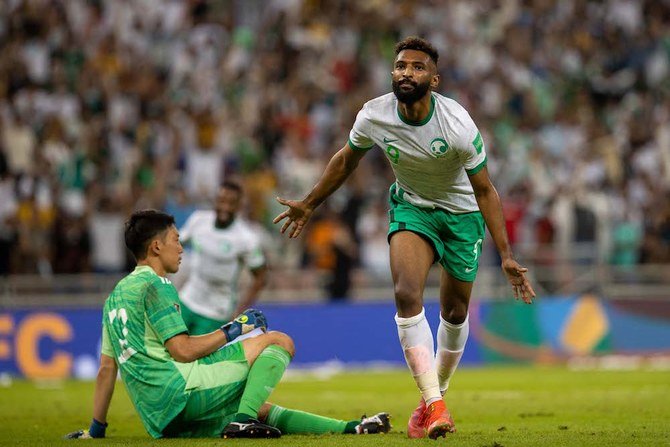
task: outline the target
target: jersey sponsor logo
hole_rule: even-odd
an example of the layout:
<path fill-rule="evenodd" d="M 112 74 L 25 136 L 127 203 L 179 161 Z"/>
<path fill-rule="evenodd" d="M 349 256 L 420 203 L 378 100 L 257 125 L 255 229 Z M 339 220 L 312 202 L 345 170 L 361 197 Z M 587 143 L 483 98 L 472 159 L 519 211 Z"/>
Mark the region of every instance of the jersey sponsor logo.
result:
<path fill-rule="evenodd" d="M 432 140 L 430 144 L 430 150 L 433 155 L 438 158 L 445 156 L 449 148 L 447 143 L 443 138 L 439 138 L 439 137 Z"/>
<path fill-rule="evenodd" d="M 394 142 L 399 140 L 396 137 L 395 139 L 384 137 L 383 140 L 384 143 L 389 143 Z"/>
<path fill-rule="evenodd" d="M 167 284 L 165 285 L 172 284 L 170 280 L 167 278 L 163 277 L 159 277 L 160 280 L 162 284 Z"/>

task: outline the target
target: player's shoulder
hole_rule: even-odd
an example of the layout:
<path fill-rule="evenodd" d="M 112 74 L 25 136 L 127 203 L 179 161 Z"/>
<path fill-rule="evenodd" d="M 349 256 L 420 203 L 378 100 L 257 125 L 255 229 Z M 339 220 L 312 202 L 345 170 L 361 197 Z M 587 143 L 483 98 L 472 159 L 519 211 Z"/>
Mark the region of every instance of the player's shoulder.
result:
<path fill-rule="evenodd" d="M 206 221 L 215 219 L 216 215 L 214 210 L 208 209 L 200 209 L 195 211 L 189 216 L 189 220 L 196 221 Z"/>
<path fill-rule="evenodd" d="M 465 108 L 457 101 L 452 98 L 443 95 L 435 92 L 433 92 L 432 95 L 435 100 L 435 104 L 437 108 L 447 111 L 452 114 L 465 115 L 469 116 L 469 114 Z"/>
<path fill-rule="evenodd" d="M 471 133 L 476 131 L 476 125 L 467 110 L 459 103 L 455 100 L 437 93 L 433 92 L 433 97 L 435 100 L 435 105 L 436 113 L 443 117 L 453 131 L 462 132 L 469 136 Z"/>
<path fill-rule="evenodd" d="M 256 240 L 259 236 L 258 231 L 254 224 L 247 220 L 242 217 L 238 216 L 233 223 L 232 228 L 239 237 L 248 240 Z"/>
<path fill-rule="evenodd" d="M 396 99 L 394 94 L 391 92 L 386 94 L 369 100 L 363 105 L 362 110 L 369 115 L 373 115 L 379 113 L 383 113 L 394 112 L 396 104 Z"/>

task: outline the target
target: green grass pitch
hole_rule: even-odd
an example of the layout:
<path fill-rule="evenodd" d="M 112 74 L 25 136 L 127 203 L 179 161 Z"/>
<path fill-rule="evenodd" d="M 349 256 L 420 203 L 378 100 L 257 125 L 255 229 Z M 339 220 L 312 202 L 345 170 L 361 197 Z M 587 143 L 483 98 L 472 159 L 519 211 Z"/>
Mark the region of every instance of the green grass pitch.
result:
<path fill-rule="evenodd" d="M 503 447 L 524 446 L 670 446 L 670 371 L 574 371 L 553 367 L 516 367 L 461 368 L 453 379 L 447 402 L 455 418 L 458 432 L 436 442 L 452 446 Z M 65 433 L 85 426 L 90 419 L 93 382 L 37 383 L 18 380 L 0 389 L 0 446 L 65 446 L 83 442 L 108 446 L 130 445 L 135 446 L 220 446 L 226 444 L 249 446 L 374 446 L 437 445 L 431 440 L 408 440 L 405 435 L 407 417 L 418 401 L 418 393 L 408 372 L 400 370 L 386 372 L 345 372 L 326 378 L 311 375 L 291 374 L 278 386 L 270 400 L 283 406 L 301 409 L 343 419 L 354 419 L 365 413 L 387 411 L 392 414 L 393 428 L 391 434 L 378 436 L 329 435 L 317 436 L 285 436 L 277 440 L 231 440 L 211 439 L 154 441 L 145 433 L 120 381 L 110 410 L 108 436 L 105 441 L 77 440 L 66 441 L 59 438 Z"/>

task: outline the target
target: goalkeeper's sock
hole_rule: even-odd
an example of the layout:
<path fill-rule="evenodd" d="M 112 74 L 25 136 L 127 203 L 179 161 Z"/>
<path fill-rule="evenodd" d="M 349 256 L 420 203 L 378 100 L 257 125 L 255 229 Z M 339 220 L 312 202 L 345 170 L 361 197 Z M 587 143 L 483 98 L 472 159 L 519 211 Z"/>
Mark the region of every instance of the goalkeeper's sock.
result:
<path fill-rule="evenodd" d="M 263 350 L 256 359 L 250 369 L 247 379 L 246 385 L 242 395 L 238 411 L 233 420 L 236 422 L 245 422 L 251 418 L 257 418 L 259 409 L 266 401 L 276 385 L 278 384 L 291 359 L 290 355 L 286 350 L 279 346 L 275 345 L 270 345 Z"/>
<path fill-rule="evenodd" d="M 345 433 L 352 434 L 356 433 L 356 425 L 360 424 L 360 420 L 350 421 L 345 421 L 326 417 L 297 410 L 287 409 L 277 405 L 272 405 L 267 417 L 266 423 L 271 426 L 278 428 L 284 434 L 314 434 Z"/>
<path fill-rule="evenodd" d="M 408 366 L 427 405 L 442 399 L 439 388 L 438 376 L 434 364 L 434 347 L 432 333 L 425 317 L 425 309 L 422 308 L 421 313 L 408 318 L 399 317 L 396 313 L 395 320 L 397 325 L 400 342 Z"/>

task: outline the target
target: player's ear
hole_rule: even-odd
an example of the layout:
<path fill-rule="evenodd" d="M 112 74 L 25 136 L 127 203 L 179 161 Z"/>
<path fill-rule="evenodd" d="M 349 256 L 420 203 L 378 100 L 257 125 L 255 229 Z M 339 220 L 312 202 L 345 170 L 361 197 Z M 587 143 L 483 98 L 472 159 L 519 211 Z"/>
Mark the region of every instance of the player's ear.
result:
<path fill-rule="evenodd" d="M 150 242 L 149 247 L 149 251 L 154 254 L 158 255 L 160 251 L 161 247 L 160 241 L 159 238 L 155 238 Z"/>
<path fill-rule="evenodd" d="M 436 73 L 432 76 L 430 85 L 431 89 L 437 89 L 437 88 L 439 85 L 440 79 L 440 75 Z"/>

